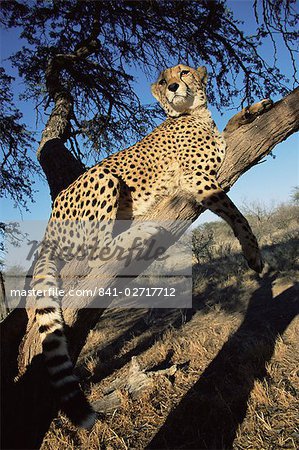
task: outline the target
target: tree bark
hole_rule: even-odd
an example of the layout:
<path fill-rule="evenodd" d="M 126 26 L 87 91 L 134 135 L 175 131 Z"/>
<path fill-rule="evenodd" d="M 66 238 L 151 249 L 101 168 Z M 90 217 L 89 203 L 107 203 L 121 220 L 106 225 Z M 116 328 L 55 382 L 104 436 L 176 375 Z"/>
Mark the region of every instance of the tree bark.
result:
<path fill-rule="evenodd" d="M 50 190 L 51 198 L 53 202 L 59 193 L 66 188 L 82 174 L 86 169 L 82 162 L 75 158 L 64 145 L 60 138 L 51 138 L 45 142 L 39 156 L 39 161 L 46 176 Z"/>
<path fill-rule="evenodd" d="M 52 419 L 57 413 L 57 407 L 53 399 L 53 394 L 47 380 L 40 353 L 41 347 L 36 325 L 30 312 L 25 335 L 26 320 L 23 309 L 17 309 L 11 313 L 1 325 L 4 342 L 2 346 L 2 372 L 3 442 L 3 448 L 35 448 L 39 447 Z M 253 121 L 230 133 L 225 133 L 227 148 L 226 156 L 218 177 L 219 182 L 225 190 L 229 190 L 239 177 L 262 159 L 277 145 L 299 129 L 299 90 L 297 89 L 274 105 L 271 109 Z M 66 296 L 64 300 L 64 312 L 71 355 L 76 360 L 84 344 L 90 329 L 94 327 L 103 312 L 103 309 L 87 308 L 82 309 L 83 303 L 78 304 L 78 298 L 74 307 L 74 299 Z M 174 198 L 162 198 L 159 206 L 143 219 L 153 221 L 169 220 L 174 221 L 194 221 L 203 210 L 184 197 L 179 195 Z M 115 278 L 120 268 L 113 260 L 106 271 L 112 275 L 106 286 L 115 286 L 122 281 Z M 75 262 L 71 262 L 63 269 L 64 275 L 72 274 Z M 92 282 L 83 279 L 80 283 L 80 288 L 90 288 Z M 183 233 L 185 226 L 173 230 L 176 238 Z M 18 380 L 14 381 L 19 367 L 20 373 Z M 68 286 L 67 280 L 63 287 L 67 292 Z M 90 273 L 96 276 L 98 268 Z M 51 184 L 53 177 L 47 178 Z M 59 139 L 55 142 L 59 148 Z M 51 158 L 46 164 L 52 164 Z M 60 164 L 58 157 L 55 164 Z M 71 173 L 70 180 L 75 177 Z"/>
<path fill-rule="evenodd" d="M 66 90 L 60 80 L 60 73 L 66 62 L 66 56 L 61 55 L 57 55 L 49 61 L 46 73 L 46 84 L 50 99 L 54 102 L 54 106 L 43 132 L 41 141 L 37 151 L 37 156 L 47 179 L 50 189 L 50 194 L 53 202 L 58 194 L 82 174 L 86 169 L 82 162 L 74 157 L 63 144 L 70 136 L 70 122 L 73 116 L 73 98 Z"/>
<path fill-rule="evenodd" d="M 6 296 L 5 286 L 2 272 L 0 270 L 0 320 L 2 320 L 8 315 L 9 311 Z"/>

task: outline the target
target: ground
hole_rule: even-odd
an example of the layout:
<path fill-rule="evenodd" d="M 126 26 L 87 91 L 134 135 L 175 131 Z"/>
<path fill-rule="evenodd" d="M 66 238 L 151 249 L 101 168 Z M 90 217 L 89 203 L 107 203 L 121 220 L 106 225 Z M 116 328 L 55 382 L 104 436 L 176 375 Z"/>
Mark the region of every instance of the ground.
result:
<path fill-rule="evenodd" d="M 299 447 L 298 411 L 299 361 L 298 342 L 299 328 L 298 311 L 298 264 L 296 246 L 298 242 L 298 207 L 285 205 L 266 215 L 248 217 L 260 241 L 267 264 L 265 272 L 259 277 L 247 268 L 230 233 L 224 225 L 218 223 L 210 225 L 209 236 L 213 235 L 209 254 L 204 255 L 201 264 L 194 263 L 194 306 L 192 310 L 107 310 L 96 329 L 91 332 L 78 364 L 78 373 L 84 377 L 86 390 L 92 402 L 99 401 L 112 390 L 116 380 L 127 380 L 133 361 L 137 361 L 143 374 L 154 374 L 152 383 L 147 389 L 131 393 L 124 387 L 114 391 L 120 404 L 118 408 L 107 409 L 92 431 L 78 431 L 63 415 L 54 421 L 44 440 L 42 450 L 101 449 L 268 449 L 295 449 Z M 209 226 L 205 226 L 198 232 L 206 233 Z"/>

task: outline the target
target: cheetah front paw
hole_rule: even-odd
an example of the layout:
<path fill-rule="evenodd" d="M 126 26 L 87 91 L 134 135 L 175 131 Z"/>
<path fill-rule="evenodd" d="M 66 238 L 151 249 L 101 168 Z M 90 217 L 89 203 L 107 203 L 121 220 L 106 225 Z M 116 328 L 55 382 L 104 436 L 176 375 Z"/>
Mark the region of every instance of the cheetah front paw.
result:
<path fill-rule="evenodd" d="M 245 120 L 249 120 L 250 121 L 254 119 L 268 110 L 272 108 L 274 102 L 270 99 L 264 99 L 252 105 L 245 109 L 244 118 Z"/>
<path fill-rule="evenodd" d="M 243 252 L 246 259 L 249 267 L 258 273 L 262 272 L 264 266 L 264 262 L 260 251 L 259 248 L 253 247 L 249 246 L 251 247 L 244 248 L 243 246 Z"/>

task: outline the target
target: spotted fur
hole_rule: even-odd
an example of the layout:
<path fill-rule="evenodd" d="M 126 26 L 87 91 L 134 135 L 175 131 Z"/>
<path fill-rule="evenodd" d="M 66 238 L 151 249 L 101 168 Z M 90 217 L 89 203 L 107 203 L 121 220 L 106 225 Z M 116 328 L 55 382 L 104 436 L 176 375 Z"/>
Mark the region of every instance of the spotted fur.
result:
<path fill-rule="evenodd" d="M 137 219 L 153 209 L 161 197 L 173 196 L 176 192 L 185 193 L 187 198 L 214 212 L 228 222 L 240 242 L 249 266 L 258 272 L 262 271 L 262 262 L 257 242 L 246 220 L 217 183 L 217 174 L 225 155 L 225 140 L 216 127 L 207 108 L 206 93 L 207 72 L 203 67 L 196 70 L 184 65 L 179 65 L 162 72 L 156 83 L 152 84 L 152 92 L 167 113 L 167 119 L 139 142 L 131 147 L 110 156 L 84 173 L 71 185 L 60 194 L 55 201 L 39 259 L 36 265 L 33 281 L 36 288 L 41 289 L 55 285 L 58 274 L 57 260 L 57 248 L 49 250 L 49 243 L 56 237 L 59 241 L 59 246 L 76 246 L 87 240 L 100 246 L 109 244 L 109 233 L 101 233 L 95 224 L 105 220 L 112 224 L 117 219 Z M 43 346 L 43 351 L 51 381 L 61 400 L 63 409 L 74 423 L 87 428 L 92 426 L 96 417 L 79 387 L 78 381 L 74 375 L 63 329 L 63 319 L 58 299 L 51 297 L 43 297 L 38 303 L 36 314 Z M 62 228 L 62 223 L 72 224 L 69 232 Z M 86 228 L 82 227 L 82 223 L 86 223 Z"/>

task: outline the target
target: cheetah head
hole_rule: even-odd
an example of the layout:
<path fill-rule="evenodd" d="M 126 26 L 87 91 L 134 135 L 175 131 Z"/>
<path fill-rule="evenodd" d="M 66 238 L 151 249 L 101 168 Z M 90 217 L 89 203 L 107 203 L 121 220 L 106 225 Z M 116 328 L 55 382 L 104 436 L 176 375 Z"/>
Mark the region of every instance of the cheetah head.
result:
<path fill-rule="evenodd" d="M 203 106 L 206 106 L 206 94 L 207 72 L 205 67 L 200 67 L 196 70 L 187 66 L 181 64 L 171 68 L 162 71 L 156 83 L 153 83 L 151 88 L 153 96 L 158 100 L 168 116 L 173 117 L 178 117 L 184 114 L 192 114 L 197 109 Z"/>

